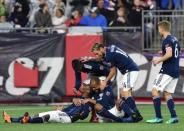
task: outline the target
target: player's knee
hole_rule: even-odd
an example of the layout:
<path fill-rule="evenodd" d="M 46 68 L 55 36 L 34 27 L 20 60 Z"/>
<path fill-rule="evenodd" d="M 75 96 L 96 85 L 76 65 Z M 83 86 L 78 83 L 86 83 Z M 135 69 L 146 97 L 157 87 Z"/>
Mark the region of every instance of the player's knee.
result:
<path fill-rule="evenodd" d="M 123 89 L 120 93 L 121 97 L 127 97 L 131 96 L 131 91 L 130 90 L 128 91 L 123 91 Z"/>
<path fill-rule="evenodd" d="M 120 105 L 123 100 L 124 99 L 118 99 L 115 104 L 116 104 L 116 108 L 120 111 Z"/>
<path fill-rule="evenodd" d="M 162 93 L 164 94 L 165 101 L 166 100 L 167 100 L 172 97 L 171 93 L 167 92 Z"/>
<path fill-rule="evenodd" d="M 159 96 L 159 92 L 155 89 L 153 89 L 152 92 L 152 97 L 154 97 Z"/>
<path fill-rule="evenodd" d="M 97 112 L 102 110 L 103 108 L 103 106 L 99 104 L 96 104 L 94 107 L 95 111 L 97 111 Z"/>
<path fill-rule="evenodd" d="M 42 117 L 44 121 L 44 122 L 48 122 L 50 118 L 50 115 L 48 114 L 46 115 L 45 115 Z"/>

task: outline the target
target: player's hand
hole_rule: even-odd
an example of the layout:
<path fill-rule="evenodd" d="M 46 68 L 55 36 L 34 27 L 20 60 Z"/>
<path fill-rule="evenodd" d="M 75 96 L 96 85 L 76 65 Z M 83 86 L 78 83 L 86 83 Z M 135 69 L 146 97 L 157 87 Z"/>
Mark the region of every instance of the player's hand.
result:
<path fill-rule="evenodd" d="M 155 66 L 160 63 L 160 59 L 158 58 L 154 58 L 152 61 L 152 62 L 154 65 Z"/>
<path fill-rule="evenodd" d="M 89 102 L 91 100 L 87 98 L 82 100 L 82 104 L 85 104 Z"/>
<path fill-rule="evenodd" d="M 95 59 L 95 57 L 91 57 L 85 56 L 86 57 L 81 57 L 80 60 L 81 62 L 85 62 L 90 60 Z"/>
<path fill-rule="evenodd" d="M 80 60 L 81 62 L 85 62 L 89 60 L 89 57 L 85 56 L 83 57 L 81 57 Z"/>
<path fill-rule="evenodd" d="M 78 94 L 78 90 L 75 88 L 73 88 L 73 92 L 76 96 Z"/>
<path fill-rule="evenodd" d="M 73 102 L 76 106 L 81 106 L 82 102 L 81 99 L 77 98 L 75 98 L 74 97 Z"/>
<path fill-rule="evenodd" d="M 100 89 L 103 90 L 104 90 L 104 89 L 107 85 L 107 81 L 105 80 L 100 82 L 102 83 L 101 84 Z"/>
<path fill-rule="evenodd" d="M 64 107 L 62 105 L 58 105 L 53 108 L 56 110 L 63 110 Z"/>

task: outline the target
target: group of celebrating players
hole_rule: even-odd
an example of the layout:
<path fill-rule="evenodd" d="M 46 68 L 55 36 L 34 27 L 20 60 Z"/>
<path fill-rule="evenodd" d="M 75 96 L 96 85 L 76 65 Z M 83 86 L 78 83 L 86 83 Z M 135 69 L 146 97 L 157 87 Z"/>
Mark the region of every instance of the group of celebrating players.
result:
<path fill-rule="evenodd" d="M 65 108 L 47 112 L 40 113 L 30 118 L 28 111 L 22 117 L 14 118 L 9 115 L 5 112 L 3 112 L 3 117 L 6 122 L 19 123 L 38 123 L 51 122 L 70 123 L 87 118 L 90 112 L 93 112 L 92 119 L 101 122 L 109 122 L 132 123 L 141 122 L 143 118 L 137 107 L 134 99 L 132 95 L 132 90 L 134 87 L 139 74 L 139 68 L 135 62 L 130 58 L 126 52 L 114 45 L 107 47 L 100 43 L 95 43 L 91 50 L 95 57 L 84 57 L 72 60 L 72 66 L 75 72 L 75 85 L 74 92 L 76 93 L 80 90 L 81 96 L 73 99 L 73 103 L 69 106 Z M 156 65 L 163 61 L 162 67 L 158 75 L 154 81 L 152 91 L 153 103 L 155 111 L 156 117 L 145 122 L 150 123 L 163 123 L 163 118 L 161 112 L 161 101 L 160 92 L 163 92 L 171 117 L 166 123 L 168 124 L 175 123 L 179 122 L 176 112 L 174 102 L 172 96 L 175 90 L 179 75 L 179 56 L 180 48 L 178 40 L 174 36 L 170 34 L 171 26 L 170 22 L 166 21 L 162 21 L 158 23 L 158 30 L 160 34 L 163 38 L 162 47 L 162 55 L 158 58 L 152 60 L 152 64 Z M 123 81 L 121 85 L 120 92 L 120 99 L 116 100 L 116 98 L 113 92 L 113 79 L 116 74 L 117 69 L 122 73 L 123 77 Z M 81 72 L 89 74 L 86 80 L 82 81 Z"/>

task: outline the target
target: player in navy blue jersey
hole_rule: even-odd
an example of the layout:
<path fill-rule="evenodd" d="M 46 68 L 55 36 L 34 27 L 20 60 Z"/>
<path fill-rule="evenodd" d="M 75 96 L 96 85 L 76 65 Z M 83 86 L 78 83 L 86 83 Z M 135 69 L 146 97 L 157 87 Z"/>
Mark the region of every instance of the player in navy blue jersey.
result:
<path fill-rule="evenodd" d="M 92 60 L 87 61 L 83 61 L 79 59 L 75 59 L 72 61 L 72 65 L 74 72 L 75 70 L 75 80 L 74 93 L 77 93 L 78 92 L 81 85 L 82 80 L 81 75 L 81 73 L 87 73 L 89 75 L 102 76 L 106 76 L 108 75 L 110 71 L 110 67 L 109 66 L 104 64 L 100 61 Z"/>
<path fill-rule="evenodd" d="M 5 122 L 12 123 L 39 123 L 50 122 L 67 123 L 72 123 L 78 120 L 82 120 L 88 117 L 89 114 L 92 108 L 92 104 L 88 103 L 82 104 L 81 100 L 82 101 L 85 98 L 90 96 L 90 92 L 89 81 L 88 84 L 84 80 L 82 91 L 81 89 L 82 94 L 81 98 L 77 98 L 73 99 L 73 104 L 61 110 L 58 109 L 58 110 L 51 111 L 39 113 L 39 114 L 33 117 L 30 117 L 28 112 L 26 112 L 23 116 L 16 118 L 14 118 L 10 116 L 5 112 L 3 112 L 3 117 L 5 121 Z"/>
<path fill-rule="evenodd" d="M 128 122 L 126 123 L 133 122 L 137 122 L 137 115 L 133 112 L 132 111 L 126 103 L 122 100 L 116 105 L 115 102 L 115 97 L 111 86 L 107 86 L 106 88 L 102 89 L 101 88 L 101 82 L 100 78 L 96 76 L 92 76 L 90 82 L 90 87 L 92 91 L 92 99 L 88 98 L 83 100 L 83 103 L 92 103 L 94 106 L 94 108 L 97 112 L 99 120 L 99 122 L 104 122 L 102 121 L 108 122 L 106 121 L 121 122 Z M 125 118 L 124 116 L 125 112 L 127 114 Z"/>
<path fill-rule="evenodd" d="M 132 96 L 132 88 L 136 85 L 134 85 L 138 77 L 139 69 L 135 62 L 128 56 L 128 54 L 121 49 L 114 45 L 108 46 L 110 47 L 105 47 L 104 45 L 99 43 L 95 43 L 92 48 L 92 51 L 96 57 L 96 58 L 100 59 L 105 63 L 111 67 L 110 72 L 107 77 L 105 81 L 103 83 L 103 87 L 105 87 L 110 79 L 116 75 L 116 69 L 120 69 L 119 70 L 123 75 L 123 81 L 120 89 L 120 93 L 121 97 L 129 106 L 132 110 L 138 114 L 140 119 L 139 118 L 140 122 L 143 118 L 140 113 L 136 106 L 134 98 Z"/>
<path fill-rule="evenodd" d="M 81 60 L 81 57 L 80 59 L 76 59 L 72 60 L 72 66 L 75 73 L 75 85 L 73 90 L 76 95 L 78 92 L 82 88 L 80 88 L 82 80 L 81 73 L 86 73 L 88 74 L 88 78 L 90 78 L 91 75 L 99 76 L 100 77 L 104 76 L 105 77 L 109 74 L 110 70 L 110 67 L 107 65 L 106 65 L 100 61 L 98 60 L 89 60 L 85 61 Z M 97 118 L 96 113 L 93 109 L 91 117 L 90 122 L 98 122 L 98 116 Z"/>
<path fill-rule="evenodd" d="M 162 21 L 158 23 L 158 30 L 160 34 L 163 38 L 162 47 L 162 56 L 158 58 L 153 59 L 152 61 L 155 66 L 163 61 L 161 69 L 158 75 L 154 81 L 152 91 L 153 102 L 156 115 L 157 116 L 153 119 L 147 120 L 148 123 L 162 123 L 163 121 L 163 119 L 161 113 L 161 103 L 160 92 L 163 92 L 165 100 L 166 100 L 169 111 L 170 111 L 171 117 L 168 121 L 165 122 L 168 124 L 173 123 L 177 123 L 178 121 L 178 119 L 176 113 L 174 102 L 172 97 L 172 93 L 174 93 L 177 83 L 179 75 L 179 60 L 180 46 L 178 41 L 177 38 L 170 33 L 171 27 L 171 23 L 167 21 Z"/>

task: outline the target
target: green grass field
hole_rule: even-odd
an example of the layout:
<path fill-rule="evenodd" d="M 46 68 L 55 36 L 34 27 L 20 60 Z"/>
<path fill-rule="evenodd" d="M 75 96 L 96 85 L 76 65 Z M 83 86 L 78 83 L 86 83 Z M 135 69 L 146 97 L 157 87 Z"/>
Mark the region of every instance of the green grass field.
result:
<path fill-rule="evenodd" d="M 76 123 L 68 124 L 53 123 L 37 124 L 12 124 L 4 123 L 4 122 L 1 116 L 0 118 L 0 131 L 184 131 L 184 105 L 176 105 L 176 110 L 179 117 L 180 122 L 176 124 L 169 125 L 164 123 L 162 124 L 149 124 L 145 123 L 145 120 L 153 117 L 154 116 L 153 111 L 153 107 L 150 105 L 139 105 L 139 108 L 144 118 L 143 122 L 137 123 L 127 123 L 129 124 L 123 123 L 88 123 L 89 120 L 87 119 L 83 121 L 80 121 Z M 6 110 L 10 115 L 15 116 L 19 116 L 23 114 L 24 112 L 29 111 L 31 115 L 41 112 L 46 111 L 52 110 L 54 108 L 50 106 L 0 106 L 0 111 Z M 165 122 L 170 116 L 166 106 L 162 106 L 162 111 L 164 119 Z"/>

